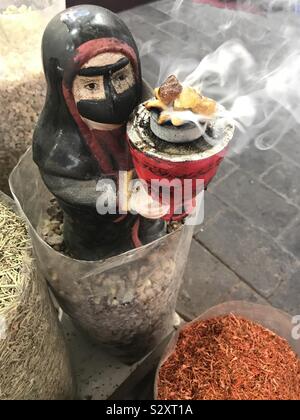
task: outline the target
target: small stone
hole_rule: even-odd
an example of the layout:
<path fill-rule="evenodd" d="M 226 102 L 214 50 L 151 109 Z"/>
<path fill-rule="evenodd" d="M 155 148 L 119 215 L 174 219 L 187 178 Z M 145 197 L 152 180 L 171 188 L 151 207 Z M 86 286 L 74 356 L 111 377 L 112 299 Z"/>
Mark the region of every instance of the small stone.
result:
<path fill-rule="evenodd" d="M 63 237 L 54 233 L 50 233 L 47 238 L 47 242 L 50 246 L 54 246 L 53 247 L 58 245 L 62 245 L 63 241 Z"/>
<path fill-rule="evenodd" d="M 47 209 L 47 213 L 50 218 L 53 218 L 57 216 L 58 212 L 56 207 L 52 206 Z"/>
<path fill-rule="evenodd" d="M 134 299 L 134 289 L 130 289 L 132 290 L 127 291 L 124 296 L 122 300 L 123 305 L 124 304 L 129 303 Z"/>

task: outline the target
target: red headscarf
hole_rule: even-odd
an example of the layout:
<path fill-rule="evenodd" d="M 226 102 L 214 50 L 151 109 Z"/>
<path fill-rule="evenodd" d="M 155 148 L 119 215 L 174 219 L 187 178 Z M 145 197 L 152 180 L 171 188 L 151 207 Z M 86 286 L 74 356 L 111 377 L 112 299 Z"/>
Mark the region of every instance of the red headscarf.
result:
<path fill-rule="evenodd" d="M 72 91 L 72 87 L 68 87 L 67 83 L 63 81 L 62 90 L 67 106 L 79 129 L 84 140 L 98 163 L 102 173 L 108 175 L 112 175 L 119 170 L 129 170 L 133 168 L 131 158 L 125 138 L 126 134 L 126 126 L 121 127 L 113 130 L 91 130 L 82 119 L 78 111 Z M 124 42 L 114 38 L 105 38 L 87 41 L 78 48 L 74 61 L 80 68 L 91 59 L 100 54 L 108 52 L 114 52 L 121 53 L 129 59 L 133 67 L 135 76 L 137 81 L 139 80 L 139 66 L 135 51 L 128 45 Z"/>

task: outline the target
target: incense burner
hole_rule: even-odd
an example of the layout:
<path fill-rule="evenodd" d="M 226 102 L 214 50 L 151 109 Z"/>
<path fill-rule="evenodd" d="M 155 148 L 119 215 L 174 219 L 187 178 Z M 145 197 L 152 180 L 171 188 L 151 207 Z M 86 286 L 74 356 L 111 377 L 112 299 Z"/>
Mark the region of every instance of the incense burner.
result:
<path fill-rule="evenodd" d="M 233 137 L 235 127 L 230 123 L 225 124 L 221 131 L 212 121 L 209 128 L 211 137 L 215 141 L 213 145 L 207 143 L 199 132 L 199 128 L 193 123 L 184 124 L 178 127 L 171 125 L 162 126 L 157 124 L 157 117 L 153 120 L 153 111 L 149 110 L 142 104 L 136 110 L 128 125 L 127 134 L 134 165 L 139 178 L 146 182 L 151 193 L 160 201 L 162 200 L 161 191 L 152 180 L 159 180 L 159 185 L 168 187 L 172 181 L 174 187 L 171 193 L 170 211 L 164 216 L 164 220 L 181 220 L 194 208 L 193 200 L 197 194 L 197 180 L 202 181 L 205 189 L 216 174 L 221 163 L 225 156 L 229 143 Z M 191 180 L 192 190 L 191 199 L 185 203 L 185 212 L 176 211 L 176 209 L 181 208 L 185 193 L 185 184 L 187 180 Z M 181 191 L 176 195 L 176 187 Z M 175 179 L 180 182 L 174 183 Z"/>

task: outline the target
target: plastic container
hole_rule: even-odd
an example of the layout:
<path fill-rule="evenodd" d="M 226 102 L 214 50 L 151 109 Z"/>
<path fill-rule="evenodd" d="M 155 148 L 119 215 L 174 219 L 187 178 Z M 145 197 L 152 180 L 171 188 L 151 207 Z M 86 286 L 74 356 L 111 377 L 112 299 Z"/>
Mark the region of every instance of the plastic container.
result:
<path fill-rule="evenodd" d="M 176 332 L 167 347 L 157 369 L 154 388 L 154 398 L 157 399 L 157 389 L 159 370 L 164 363 L 171 355 L 174 352 L 179 335 L 182 330 L 197 321 L 204 320 L 226 315 L 233 314 L 240 316 L 256 323 L 272 331 L 282 338 L 286 339 L 289 344 L 296 354 L 300 357 L 300 340 L 295 340 L 292 335 L 292 330 L 294 326 L 292 322 L 292 316 L 282 311 L 271 306 L 258 304 L 242 301 L 231 301 L 212 307 L 194 320 L 186 324 Z"/>
<path fill-rule="evenodd" d="M 36 266 L 32 256 L 32 250 L 30 246 L 30 239 L 25 230 L 22 219 L 15 216 L 16 207 L 13 201 L 0 192 L 1 216 L 2 229 L 0 233 L 1 242 L 0 247 L 4 257 L 0 262 L 0 400 L 43 400 L 72 399 L 74 395 L 74 384 L 67 347 L 59 324 L 58 317 L 50 298 L 45 280 L 37 274 Z"/>
<path fill-rule="evenodd" d="M 187 225 L 150 244 L 106 260 L 93 262 L 76 260 L 57 252 L 44 242 L 39 233 L 44 220 L 49 202 L 52 197 L 42 181 L 37 166 L 33 163 L 30 149 L 21 160 L 10 177 L 10 185 L 21 212 L 28 222 L 35 252 L 39 268 L 47 280 L 64 311 L 71 316 L 76 325 L 83 329 L 95 341 L 106 347 L 125 361 L 130 363 L 139 359 L 149 352 L 165 338 L 172 330 L 177 298 L 193 234 L 193 227 Z"/>
<path fill-rule="evenodd" d="M 9 174 L 27 148 L 31 144 L 33 131 L 36 122 L 43 105 L 46 93 L 46 86 L 42 72 L 41 47 L 42 35 L 47 24 L 52 17 L 65 8 L 65 0 L 1 0 L 0 5 L 0 133 L 0 164 L 1 168 L 0 181 L 0 190 L 9 193 L 8 182 Z"/>

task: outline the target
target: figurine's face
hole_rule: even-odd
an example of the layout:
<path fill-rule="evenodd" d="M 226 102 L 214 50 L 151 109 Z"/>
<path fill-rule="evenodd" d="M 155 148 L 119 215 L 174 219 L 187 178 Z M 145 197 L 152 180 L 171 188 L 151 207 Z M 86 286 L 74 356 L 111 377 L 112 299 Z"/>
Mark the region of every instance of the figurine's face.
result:
<path fill-rule="evenodd" d="M 79 112 L 83 120 L 92 128 L 112 128 L 127 121 L 137 102 L 137 91 L 133 68 L 128 58 L 120 53 L 103 53 L 93 58 L 83 65 L 75 79 L 73 85 L 73 94 Z"/>

